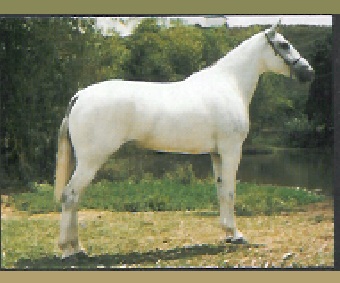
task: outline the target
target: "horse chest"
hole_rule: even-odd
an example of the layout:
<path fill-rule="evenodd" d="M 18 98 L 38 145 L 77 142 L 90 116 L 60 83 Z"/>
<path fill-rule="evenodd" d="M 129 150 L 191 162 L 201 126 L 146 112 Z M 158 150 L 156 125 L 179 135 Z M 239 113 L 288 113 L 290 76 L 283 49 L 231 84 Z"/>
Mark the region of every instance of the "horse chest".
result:
<path fill-rule="evenodd" d="M 234 133 L 247 134 L 249 130 L 249 116 L 248 109 L 245 105 L 243 101 L 239 96 L 232 94 L 228 96 L 228 93 L 223 96 L 215 97 L 210 104 L 210 112 L 212 116 L 215 131 L 221 135 L 228 135 Z"/>

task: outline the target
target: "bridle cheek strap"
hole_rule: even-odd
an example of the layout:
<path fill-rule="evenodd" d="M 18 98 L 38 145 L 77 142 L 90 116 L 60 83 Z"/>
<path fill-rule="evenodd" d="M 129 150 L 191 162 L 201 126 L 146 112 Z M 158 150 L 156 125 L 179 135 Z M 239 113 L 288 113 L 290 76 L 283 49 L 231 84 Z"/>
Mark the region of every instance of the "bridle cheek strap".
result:
<path fill-rule="evenodd" d="M 282 55 L 274 44 L 272 40 L 269 37 L 268 33 L 265 33 L 265 35 L 269 44 L 272 48 L 276 56 L 279 55 L 290 68 L 290 77 L 292 77 L 292 69 L 298 62 L 301 58 L 301 57 L 292 61 L 288 59 L 283 55 Z"/>
<path fill-rule="evenodd" d="M 290 77 L 292 80 L 292 75 L 294 66 L 298 63 L 301 58 L 300 56 L 298 59 L 296 59 L 289 64 L 290 73 Z"/>

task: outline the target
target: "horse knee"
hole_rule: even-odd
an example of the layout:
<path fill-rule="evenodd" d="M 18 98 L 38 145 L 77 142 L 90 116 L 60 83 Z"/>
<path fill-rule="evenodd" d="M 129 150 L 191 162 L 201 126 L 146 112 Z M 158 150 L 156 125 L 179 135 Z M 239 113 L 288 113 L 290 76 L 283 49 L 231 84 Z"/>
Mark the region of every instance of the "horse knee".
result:
<path fill-rule="evenodd" d="M 234 193 L 233 191 L 229 191 L 221 190 L 221 188 L 218 192 L 218 195 L 220 202 L 225 204 L 232 205 L 234 202 Z"/>
<path fill-rule="evenodd" d="M 62 194 L 61 201 L 62 205 L 67 209 L 73 208 L 73 207 L 77 206 L 77 205 L 79 201 L 79 192 L 75 191 L 74 189 L 66 188 Z"/>

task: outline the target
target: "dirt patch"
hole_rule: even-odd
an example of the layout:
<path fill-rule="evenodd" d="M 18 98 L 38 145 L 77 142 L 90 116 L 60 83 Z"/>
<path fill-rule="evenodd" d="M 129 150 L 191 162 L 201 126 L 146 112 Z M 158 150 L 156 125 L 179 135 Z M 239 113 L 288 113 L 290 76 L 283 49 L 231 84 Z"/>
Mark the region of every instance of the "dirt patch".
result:
<path fill-rule="evenodd" d="M 217 213 L 196 211 L 150 212 L 115 212 L 92 210 L 85 210 L 79 211 L 79 236 L 85 249 L 90 253 L 90 261 L 84 264 L 105 262 L 105 266 L 120 266 L 123 262 L 126 267 L 153 267 L 157 266 L 170 267 L 186 266 L 250 267 L 308 267 L 325 266 L 330 267 L 334 265 L 334 216 L 333 201 L 329 200 L 303 207 L 304 211 L 268 216 L 237 217 L 238 225 L 251 244 L 244 246 L 238 246 L 226 244 L 222 241 L 224 234 L 219 225 Z M 45 251 L 52 248 L 57 238 L 60 213 L 39 214 L 29 215 L 23 212 L 16 211 L 3 201 L 1 207 L 2 218 L 8 230 L 11 225 L 21 225 L 17 223 L 11 223 L 12 219 L 22 220 L 34 236 L 41 235 L 41 240 L 46 242 L 45 246 L 40 248 Z M 15 235 L 18 243 L 27 248 L 31 247 L 31 240 L 24 236 L 28 231 Z M 17 250 L 17 245 L 12 243 L 14 238 L 9 238 L 3 248 L 12 252 Z M 47 225 L 51 230 L 48 234 L 41 232 L 43 225 Z M 52 255 L 57 252 L 51 250 Z M 39 259 L 36 264 L 40 266 Z"/>
<path fill-rule="evenodd" d="M 11 197 L 8 195 L 1 195 L 1 219 L 13 219 L 19 217 L 20 217 L 25 213 L 23 212 L 16 211 L 16 209 L 12 206 L 11 205 Z"/>
<path fill-rule="evenodd" d="M 331 200 L 306 206 L 303 211 L 270 216 L 237 217 L 238 225 L 251 244 L 243 246 L 225 244 L 223 240 L 224 234 L 219 225 L 217 213 L 196 211 L 148 212 L 115 212 L 92 210 L 85 210 L 79 211 L 79 236 L 85 249 L 89 252 L 90 258 L 84 266 L 104 263 L 110 267 L 120 266 L 124 263 L 124 267 L 176 267 L 183 266 L 204 267 L 208 266 L 229 267 L 260 267 L 264 268 L 279 267 L 332 267 L 334 263 L 334 214 L 333 204 Z M 47 242 L 42 249 L 50 254 L 61 253 L 54 248 L 58 236 L 60 213 L 37 214 L 31 215 L 17 211 L 2 202 L 1 209 L 1 216 L 3 220 L 5 241 L 3 247 L 6 254 L 16 254 L 21 249 L 25 251 L 31 247 L 31 238 L 26 237 L 27 232 L 40 237 L 36 244 Z M 13 231 L 17 231 L 18 221 L 12 221 L 22 219 L 25 232 L 6 237 L 13 226 Z M 45 258 L 43 262 L 29 262 L 38 267 L 45 262 Z M 60 263 L 51 256 L 51 265 Z M 37 251 L 35 247 L 30 253 Z M 12 266 L 14 262 L 7 265 Z"/>

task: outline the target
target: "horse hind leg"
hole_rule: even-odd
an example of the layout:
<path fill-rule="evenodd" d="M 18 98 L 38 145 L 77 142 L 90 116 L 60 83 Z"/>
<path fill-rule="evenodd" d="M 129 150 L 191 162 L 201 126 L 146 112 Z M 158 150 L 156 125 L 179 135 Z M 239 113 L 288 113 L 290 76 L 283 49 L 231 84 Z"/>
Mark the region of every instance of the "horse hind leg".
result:
<path fill-rule="evenodd" d="M 78 160 L 78 164 L 72 177 L 68 184 L 65 188 L 62 195 L 61 201 L 62 205 L 62 209 L 60 225 L 60 232 L 59 247 L 62 251 L 62 258 L 66 258 L 78 253 L 84 252 L 80 244 L 78 237 L 78 205 L 81 194 L 85 187 L 90 183 L 94 176 L 96 172 L 102 164 L 102 162 L 91 163 Z"/>

